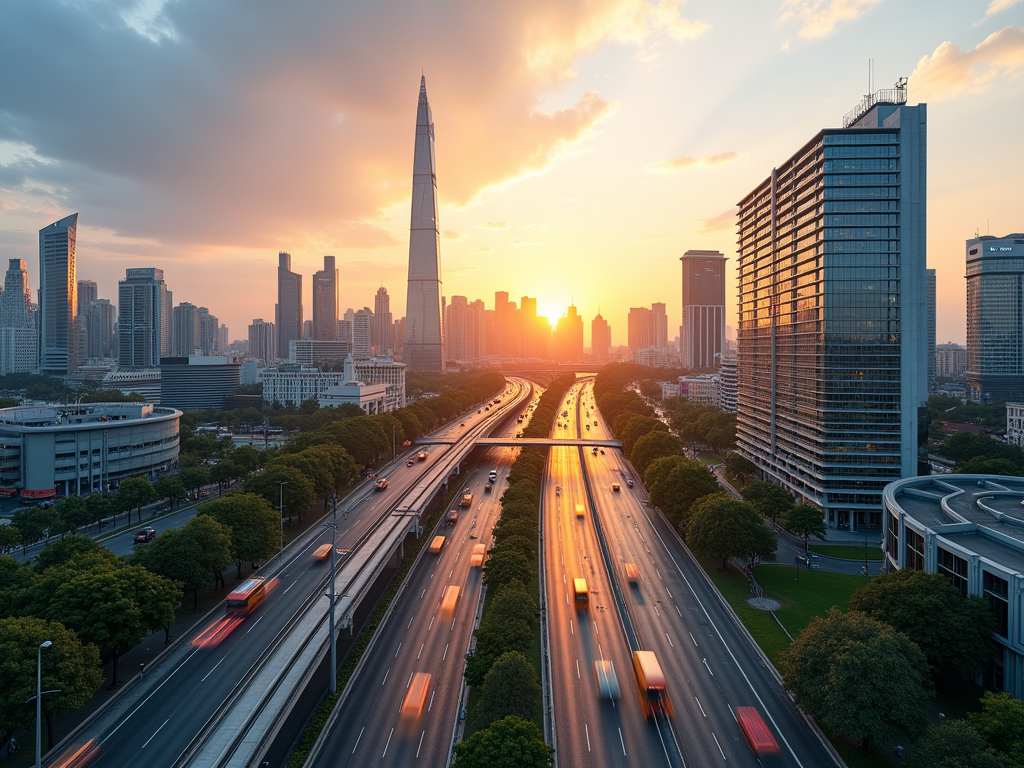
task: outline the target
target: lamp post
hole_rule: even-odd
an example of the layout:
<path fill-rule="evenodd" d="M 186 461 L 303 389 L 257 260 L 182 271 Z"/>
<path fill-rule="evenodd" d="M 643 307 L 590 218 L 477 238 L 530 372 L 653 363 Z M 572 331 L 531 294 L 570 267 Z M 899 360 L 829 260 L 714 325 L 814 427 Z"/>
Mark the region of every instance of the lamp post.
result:
<path fill-rule="evenodd" d="M 392 426 L 393 428 L 393 461 L 395 460 L 397 455 L 396 448 L 396 426 L 393 422 Z"/>
<path fill-rule="evenodd" d="M 37 651 L 37 680 L 36 703 L 36 721 L 35 744 L 35 764 L 36 768 L 41 768 L 41 700 L 42 695 L 41 682 L 41 651 L 45 648 L 49 648 L 53 643 L 48 640 L 40 644 Z"/>
<path fill-rule="evenodd" d="M 279 501 L 280 523 L 280 529 L 281 533 L 279 554 L 283 554 L 284 528 L 283 501 L 283 486 L 290 481 L 283 481 L 279 483 Z"/>
<path fill-rule="evenodd" d="M 331 696 L 336 694 L 336 687 L 337 683 L 336 674 L 337 667 L 336 660 L 335 619 L 335 588 L 334 590 L 336 559 L 336 538 L 337 526 L 332 523 L 324 523 L 322 527 L 331 529 L 332 533 L 330 560 L 329 593 L 329 636 L 330 654 L 329 687 Z"/>

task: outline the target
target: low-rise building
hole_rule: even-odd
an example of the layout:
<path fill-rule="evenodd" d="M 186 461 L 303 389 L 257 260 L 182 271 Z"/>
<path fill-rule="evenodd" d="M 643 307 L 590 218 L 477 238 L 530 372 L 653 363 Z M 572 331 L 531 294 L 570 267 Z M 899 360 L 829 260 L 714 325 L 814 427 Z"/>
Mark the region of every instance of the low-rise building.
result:
<path fill-rule="evenodd" d="M 294 339 L 289 342 L 288 359 L 301 365 L 319 365 L 332 364 L 343 360 L 353 349 L 352 343 L 345 340 L 327 340 L 307 338 L 308 339 Z"/>
<path fill-rule="evenodd" d="M 147 403 L 95 403 L 78 405 L 22 406 L 0 410 L 0 486 L 18 488 L 27 498 L 44 498 L 48 496 L 82 495 L 110 490 L 123 478 L 138 475 L 151 475 L 172 469 L 178 460 L 180 411 Z"/>
<path fill-rule="evenodd" d="M 670 363 L 668 348 L 663 348 L 647 347 L 649 348 L 638 349 L 633 353 L 634 359 L 637 364 L 650 367 L 667 367 Z"/>
<path fill-rule="evenodd" d="M 224 409 L 228 397 L 237 390 L 240 380 L 241 357 L 195 355 L 187 357 L 161 358 L 161 404 L 183 410 L 212 409 Z"/>
<path fill-rule="evenodd" d="M 950 342 L 936 346 L 936 376 L 942 378 L 963 379 L 967 368 L 967 352 L 964 346 Z"/>
<path fill-rule="evenodd" d="M 679 377 L 679 396 L 699 405 L 718 407 L 720 391 L 719 376 L 712 374 L 703 374 L 699 375 Z"/>
<path fill-rule="evenodd" d="M 266 402 L 298 406 L 309 400 L 315 400 L 323 405 L 336 405 L 339 391 L 328 397 L 328 390 L 354 382 L 369 385 L 385 385 L 384 411 L 391 411 L 405 406 L 405 364 L 394 362 L 391 358 L 377 357 L 366 360 L 354 360 L 350 353 L 346 358 L 343 371 L 322 371 L 314 366 L 294 365 L 282 365 L 263 369 L 259 374 L 263 387 L 263 397 Z"/>
<path fill-rule="evenodd" d="M 1024 445 L 1024 403 L 1014 402 L 1006 402 L 1006 427 L 1005 442 L 1020 446 Z"/>
<path fill-rule="evenodd" d="M 142 395 L 146 400 L 155 404 L 160 404 L 161 386 L 161 376 L 160 369 L 139 369 L 137 370 L 119 370 L 111 372 L 103 376 L 101 385 L 102 389 L 114 389 L 120 391 L 125 395 L 135 393 Z"/>
<path fill-rule="evenodd" d="M 344 384 L 329 387 L 319 399 L 320 407 L 337 407 L 344 404 L 352 404 L 360 408 L 368 415 L 374 415 L 391 410 L 386 407 L 388 385 L 380 384 L 366 384 L 359 382 L 348 382 Z"/>

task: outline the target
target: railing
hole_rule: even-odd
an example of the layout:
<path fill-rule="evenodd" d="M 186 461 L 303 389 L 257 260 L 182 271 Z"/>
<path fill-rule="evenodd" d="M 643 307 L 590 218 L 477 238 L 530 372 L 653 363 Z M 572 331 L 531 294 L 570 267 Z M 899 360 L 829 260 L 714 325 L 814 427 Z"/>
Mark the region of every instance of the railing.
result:
<path fill-rule="evenodd" d="M 907 104 L 907 78 L 901 77 L 891 89 L 881 89 L 872 94 L 865 95 L 861 102 L 845 115 L 843 121 L 843 127 L 848 128 L 867 113 L 873 107 L 878 104 L 898 105 Z"/>

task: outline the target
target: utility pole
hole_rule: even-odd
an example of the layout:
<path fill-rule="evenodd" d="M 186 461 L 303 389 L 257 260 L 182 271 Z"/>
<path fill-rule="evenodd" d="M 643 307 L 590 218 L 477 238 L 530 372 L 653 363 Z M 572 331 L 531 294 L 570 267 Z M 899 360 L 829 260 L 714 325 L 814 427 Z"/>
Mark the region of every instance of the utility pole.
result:
<path fill-rule="evenodd" d="M 330 653 L 329 690 L 331 695 L 336 695 L 337 677 L 336 642 L 335 635 L 335 598 L 336 538 L 337 526 L 332 523 L 326 523 L 321 527 L 330 528 L 332 532 L 332 537 L 330 559 L 329 595 L 329 635 Z"/>
<path fill-rule="evenodd" d="M 280 530 L 281 534 L 279 554 L 283 554 L 284 528 L 283 501 L 283 486 L 290 481 L 283 481 L 279 483 L 279 501 L 280 523 Z"/>

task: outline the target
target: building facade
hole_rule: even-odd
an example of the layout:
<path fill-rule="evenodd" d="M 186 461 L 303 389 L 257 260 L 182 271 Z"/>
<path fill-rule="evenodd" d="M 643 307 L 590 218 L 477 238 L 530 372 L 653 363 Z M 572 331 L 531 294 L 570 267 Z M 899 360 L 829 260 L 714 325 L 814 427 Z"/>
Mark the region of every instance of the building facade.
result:
<path fill-rule="evenodd" d="M 715 407 L 719 407 L 720 401 L 720 381 L 718 375 L 708 374 L 678 377 L 679 397 L 699 405 Z"/>
<path fill-rule="evenodd" d="M 966 241 L 967 315 L 967 365 L 966 376 L 969 398 L 986 402 L 1005 399 L 1024 400 L 1024 283 L 1024 233 L 1015 233 L 1003 237 L 983 236 Z"/>
<path fill-rule="evenodd" d="M 172 348 L 172 293 L 165 284 L 163 270 L 156 268 L 134 268 L 126 270 L 126 278 L 118 283 L 118 363 L 120 369 L 143 369 L 159 366 L 161 357 L 167 356 Z"/>
<path fill-rule="evenodd" d="M 928 390 L 930 394 L 936 390 L 937 369 L 936 364 L 936 300 L 937 278 L 935 269 L 926 269 L 927 314 L 927 338 Z"/>
<path fill-rule="evenodd" d="M 339 341 L 326 341 L 310 339 L 301 339 L 290 341 L 287 359 L 301 365 L 328 365 L 343 361 L 352 350 L 352 346 L 349 342 Z"/>
<path fill-rule="evenodd" d="M 171 470 L 176 464 L 178 456 L 180 411 L 142 403 L 97 403 L 77 406 L 54 405 L 11 408 L 0 410 L 0 485 L 17 488 L 37 498 L 50 492 L 57 496 L 80 495 L 113 490 L 121 479 L 137 475 L 153 475 Z"/>
<path fill-rule="evenodd" d="M 182 302 L 172 309 L 172 343 L 170 356 L 179 357 L 186 357 L 193 354 L 196 350 L 201 348 L 198 307 L 188 302 Z"/>
<path fill-rule="evenodd" d="M 10 259 L 8 269 L 5 276 L 4 290 L 0 298 L 0 374 L 34 372 L 38 366 L 38 335 L 35 322 L 31 312 L 31 296 L 25 262 L 19 259 Z"/>
<path fill-rule="evenodd" d="M 609 360 L 611 344 L 611 329 L 609 323 L 603 318 L 599 312 L 591 324 L 591 350 L 594 360 L 598 362 L 606 362 Z"/>
<path fill-rule="evenodd" d="M 967 352 L 965 346 L 950 342 L 936 346 L 936 371 L 937 377 L 959 379 L 963 378 L 967 369 Z"/>
<path fill-rule="evenodd" d="M 275 309 L 275 326 L 277 334 L 276 348 L 282 356 L 288 352 L 290 340 L 303 339 L 302 275 L 291 271 L 291 254 L 280 251 L 278 271 L 278 299 Z"/>
<path fill-rule="evenodd" d="M 680 329 L 680 353 L 683 367 L 693 369 L 713 369 L 719 366 L 718 357 L 725 352 L 725 267 L 726 257 L 718 251 L 704 250 L 688 250 L 680 259 L 682 266 L 682 325 Z"/>
<path fill-rule="evenodd" d="M 1006 411 L 1006 427 L 1005 442 L 1019 446 L 1024 445 L 1024 403 L 1010 402 L 1005 403 Z"/>
<path fill-rule="evenodd" d="M 721 365 L 719 369 L 719 402 L 718 406 L 723 412 L 733 414 L 737 413 L 737 361 L 734 354 L 726 353 L 721 359 Z"/>
<path fill-rule="evenodd" d="M 40 285 L 40 340 L 39 363 L 41 373 L 62 377 L 73 373 L 78 359 L 78 333 L 76 328 L 77 302 L 76 248 L 78 214 L 75 213 L 39 230 Z"/>
<path fill-rule="evenodd" d="M 337 330 L 339 294 L 339 275 L 334 256 L 324 255 L 324 268 L 314 273 L 312 282 L 313 298 L 312 338 L 318 340 L 337 340 Z"/>
<path fill-rule="evenodd" d="M 356 359 L 369 359 L 372 355 L 372 328 L 374 320 L 373 313 L 367 306 L 353 314 L 352 323 L 352 343 L 351 350 Z"/>
<path fill-rule="evenodd" d="M 868 96 L 844 121 L 844 129 L 823 129 L 739 202 L 739 319 L 737 361 L 737 448 L 762 474 L 823 511 L 828 527 L 864 531 L 880 531 L 883 488 L 895 479 L 918 475 L 920 432 L 927 395 L 926 228 L 926 105 L 906 106 L 905 79 L 894 88 Z"/>
<path fill-rule="evenodd" d="M 228 396 L 234 394 L 240 383 L 240 373 L 241 359 L 233 356 L 199 356 L 162 358 L 160 366 L 161 386 L 160 404 L 185 411 L 203 409 L 224 409 Z"/>
<path fill-rule="evenodd" d="M 252 324 L 248 327 L 249 357 L 268 364 L 276 358 L 274 324 L 264 321 L 261 317 L 253 320 Z"/>
<path fill-rule="evenodd" d="M 388 355 L 395 346 L 392 339 L 393 327 L 393 318 L 390 308 L 390 299 L 386 287 L 380 286 L 377 291 L 375 296 L 371 334 L 371 344 L 375 355 Z"/>

